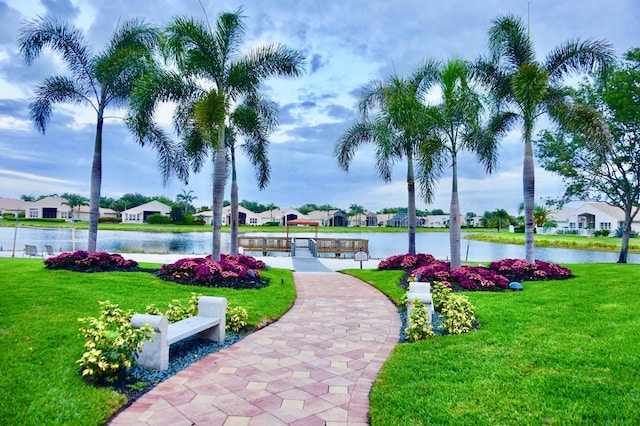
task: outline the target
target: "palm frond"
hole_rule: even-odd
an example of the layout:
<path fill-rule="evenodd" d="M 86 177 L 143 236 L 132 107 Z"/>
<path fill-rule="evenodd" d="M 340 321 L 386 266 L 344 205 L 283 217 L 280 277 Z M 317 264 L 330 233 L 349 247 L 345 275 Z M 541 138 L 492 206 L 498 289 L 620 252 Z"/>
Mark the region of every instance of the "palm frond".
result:
<path fill-rule="evenodd" d="M 44 134 L 48 122 L 52 112 L 52 107 L 54 103 L 70 103 L 79 104 L 86 103 L 92 106 L 95 110 L 97 106 L 92 104 L 91 100 L 86 98 L 81 87 L 78 87 L 77 82 L 68 77 L 62 76 L 55 76 L 47 78 L 35 88 L 35 95 L 29 104 L 30 116 L 38 130 Z"/>
<path fill-rule="evenodd" d="M 514 71 L 524 64 L 535 62 L 535 53 L 531 42 L 529 38 L 527 29 L 521 18 L 512 14 L 497 17 L 494 21 L 489 31 L 489 47 L 490 53 L 494 62 L 499 62 L 501 58 L 504 58 L 508 67 Z"/>
<path fill-rule="evenodd" d="M 61 54 L 65 63 L 76 77 L 88 81 L 92 81 L 91 59 L 92 55 L 82 32 L 73 26 L 63 23 L 52 17 L 41 17 L 25 24 L 20 30 L 18 36 L 18 43 L 20 47 L 20 51 L 25 61 L 29 66 L 39 56 L 44 47 L 48 47 Z"/>
<path fill-rule="evenodd" d="M 576 73 L 591 72 L 595 71 L 604 72 L 613 65 L 615 58 L 611 44 L 605 41 L 589 39 L 582 41 L 578 39 L 574 39 L 564 43 L 553 50 L 549 53 L 545 61 L 545 68 L 549 74 L 549 79 L 552 84 L 557 83 L 562 80 L 565 76 Z"/>
<path fill-rule="evenodd" d="M 370 80 L 367 84 L 363 85 L 358 91 L 358 97 L 359 101 L 358 106 L 361 115 L 365 118 L 369 113 L 373 109 L 381 108 L 384 104 L 385 100 L 384 91 L 384 85 L 382 81 L 378 80 Z"/>
<path fill-rule="evenodd" d="M 350 164 L 354 157 L 358 147 L 364 144 L 373 142 L 373 135 L 374 131 L 373 127 L 373 123 L 367 120 L 363 120 L 354 124 L 341 135 L 334 146 L 334 155 L 338 162 L 339 167 L 346 172 L 348 172 Z"/>

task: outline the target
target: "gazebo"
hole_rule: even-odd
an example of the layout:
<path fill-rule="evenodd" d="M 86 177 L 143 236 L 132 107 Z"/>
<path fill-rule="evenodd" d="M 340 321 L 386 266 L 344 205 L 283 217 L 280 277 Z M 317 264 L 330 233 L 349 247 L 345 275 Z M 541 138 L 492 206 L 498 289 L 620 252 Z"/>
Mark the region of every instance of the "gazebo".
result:
<path fill-rule="evenodd" d="M 301 218 L 297 219 L 295 219 L 287 221 L 286 228 L 286 232 L 287 240 L 288 242 L 289 230 L 289 226 L 292 225 L 299 226 L 297 225 L 308 226 L 315 226 L 315 237 L 317 240 L 318 236 L 318 230 L 319 222 Z"/>

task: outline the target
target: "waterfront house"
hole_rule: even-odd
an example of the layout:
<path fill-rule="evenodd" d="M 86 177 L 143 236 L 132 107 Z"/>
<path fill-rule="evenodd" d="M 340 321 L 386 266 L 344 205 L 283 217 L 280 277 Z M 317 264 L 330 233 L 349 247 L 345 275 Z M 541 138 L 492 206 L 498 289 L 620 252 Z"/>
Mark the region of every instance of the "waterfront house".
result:
<path fill-rule="evenodd" d="M 122 223 L 146 223 L 148 217 L 154 214 L 159 214 L 170 217 L 171 207 L 157 200 L 154 200 L 133 208 L 122 211 Z"/>

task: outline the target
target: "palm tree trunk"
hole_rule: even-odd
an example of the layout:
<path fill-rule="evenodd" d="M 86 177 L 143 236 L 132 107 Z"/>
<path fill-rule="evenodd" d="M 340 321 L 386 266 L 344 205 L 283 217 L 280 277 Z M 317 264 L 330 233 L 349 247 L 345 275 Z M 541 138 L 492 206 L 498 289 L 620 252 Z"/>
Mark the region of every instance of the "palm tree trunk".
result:
<path fill-rule="evenodd" d="M 534 208 L 535 186 L 534 163 L 532 141 L 532 125 L 525 124 L 525 146 L 523 170 L 523 186 L 524 208 L 525 230 L 525 248 L 526 260 L 531 263 L 535 263 L 534 246 Z"/>
<path fill-rule="evenodd" d="M 621 248 L 619 258 L 617 263 L 627 263 L 628 252 L 629 242 L 631 231 L 631 225 L 633 218 L 631 214 L 632 205 L 628 202 L 625 206 L 625 217 L 623 227 L 623 231 L 621 241 Z"/>
<path fill-rule="evenodd" d="M 218 143 L 215 155 L 214 164 L 213 181 L 212 228 L 213 239 L 212 248 L 212 261 L 220 261 L 221 247 L 222 208 L 223 207 L 224 191 L 226 176 L 226 168 L 225 147 L 224 143 L 225 131 L 224 123 L 220 123 L 218 133 Z"/>
<path fill-rule="evenodd" d="M 238 199 L 238 192 L 235 157 L 235 150 L 232 146 L 231 151 L 231 166 L 232 170 L 231 177 L 231 206 L 230 241 L 230 254 L 234 255 L 238 255 L 238 228 L 239 222 Z"/>
<path fill-rule="evenodd" d="M 461 266 L 460 249 L 461 228 L 460 217 L 460 212 L 458 192 L 457 181 L 457 160 L 454 156 L 452 164 L 452 192 L 450 206 L 450 228 L 449 232 L 450 236 L 450 256 L 451 258 L 450 269 L 454 269 Z"/>
<path fill-rule="evenodd" d="M 91 173 L 90 204 L 90 208 L 87 250 L 91 253 L 96 252 L 97 248 L 97 239 L 99 212 L 99 208 L 102 172 L 101 161 L 102 145 L 103 113 L 101 108 L 98 113 L 94 149 Z"/>
<path fill-rule="evenodd" d="M 416 229 L 415 230 L 416 222 L 415 186 L 413 160 L 411 152 L 407 157 L 408 168 L 407 173 L 408 201 L 408 237 L 409 239 L 408 254 L 415 255 L 416 253 L 415 237 Z"/>

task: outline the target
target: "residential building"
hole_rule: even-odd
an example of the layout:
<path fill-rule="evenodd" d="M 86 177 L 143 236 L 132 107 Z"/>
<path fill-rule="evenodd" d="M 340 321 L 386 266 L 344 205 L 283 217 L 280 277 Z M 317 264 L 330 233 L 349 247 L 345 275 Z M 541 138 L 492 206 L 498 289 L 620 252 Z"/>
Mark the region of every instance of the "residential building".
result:
<path fill-rule="evenodd" d="M 537 233 L 548 233 L 567 232 L 576 233 L 579 235 L 592 235 L 595 230 L 610 230 L 613 234 L 617 228 L 624 223 L 624 213 L 622 209 L 603 202 L 595 201 L 589 201 L 585 202 L 576 202 L 566 205 L 560 210 L 549 215 L 549 219 L 557 223 L 556 228 L 538 228 Z M 640 217 L 636 217 L 631 226 L 633 231 L 640 233 Z"/>
<path fill-rule="evenodd" d="M 171 211 L 171 207 L 157 200 L 156 200 L 122 211 L 122 223 L 146 223 L 148 217 L 154 214 L 160 214 L 166 216 L 170 216 Z"/>

